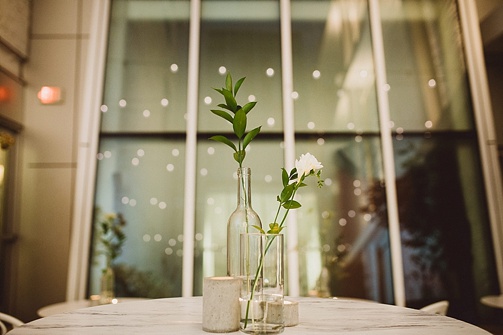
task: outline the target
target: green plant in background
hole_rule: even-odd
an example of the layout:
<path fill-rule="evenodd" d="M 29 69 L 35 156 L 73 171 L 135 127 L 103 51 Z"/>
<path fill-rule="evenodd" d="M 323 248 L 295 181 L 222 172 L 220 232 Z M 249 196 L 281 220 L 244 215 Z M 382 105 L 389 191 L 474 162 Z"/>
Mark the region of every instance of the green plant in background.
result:
<path fill-rule="evenodd" d="M 237 103 L 236 96 L 245 79 L 245 77 L 238 80 L 234 86 L 231 74 L 228 72 L 225 82 L 225 88 L 215 89 L 218 92 L 224 97 L 225 103 L 220 104 L 217 106 L 223 109 L 213 109 L 211 112 L 232 124 L 234 134 L 237 139 L 237 145 L 230 139 L 222 135 L 217 135 L 210 137 L 210 139 L 224 144 L 230 147 L 234 152 L 233 156 L 241 168 L 246 155 L 245 149 L 250 143 L 260 132 L 261 126 L 255 128 L 248 132 L 246 132 L 247 122 L 247 115 L 255 106 L 257 102 L 249 102 L 242 106 Z"/>
<path fill-rule="evenodd" d="M 106 258 L 107 266 L 111 266 L 111 264 L 122 252 L 122 248 L 126 240 L 126 236 L 123 231 L 126 222 L 121 214 L 109 213 L 98 215 L 97 224 L 97 237 L 101 246 L 98 250 L 98 254 L 104 254 Z"/>

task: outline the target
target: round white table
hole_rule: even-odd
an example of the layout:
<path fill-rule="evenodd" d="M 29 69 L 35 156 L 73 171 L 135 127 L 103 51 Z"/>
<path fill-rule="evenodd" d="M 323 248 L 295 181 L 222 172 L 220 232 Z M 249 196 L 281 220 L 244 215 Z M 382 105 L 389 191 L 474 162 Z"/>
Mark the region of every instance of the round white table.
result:
<path fill-rule="evenodd" d="M 41 317 L 45 317 L 57 314 L 68 312 L 75 310 L 99 305 L 99 301 L 95 300 L 91 300 L 83 299 L 84 300 L 69 301 L 52 304 L 41 308 L 37 310 L 37 314 Z M 119 303 L 135 301 L 141 300 L 145 300 L 145 298 L 125 297 L 116 298 L 113 303 Z"/>
<path fill-rule="evenodd" d="M 9 335 L 81 334 L 209 334 L 202 330 L 202 297 L 172 298 L 148 300 L 92 307 L 55 315 L 33 321 L 13 330 Z M 455 334 L 460 335 L 486 335 L 490 333 L 470 324 L 451 318 L 416 310 L 389 305 L 351 300 L 338 300 L 326 298 L 289 298 L 289 300 L 299 301 L 299 325 L 285 328 L 284 334 L 318 335 L 323 334 L 385 334 L 416 335 L 420 334 L 435 335 Z"/>
<path fill-rule="evenodd" d="M 503 309 L 503 293 L 502 295 L 498 295 L 486 296 L 482 297 L 480 301 L 484 304 L 491 307 Z"/>

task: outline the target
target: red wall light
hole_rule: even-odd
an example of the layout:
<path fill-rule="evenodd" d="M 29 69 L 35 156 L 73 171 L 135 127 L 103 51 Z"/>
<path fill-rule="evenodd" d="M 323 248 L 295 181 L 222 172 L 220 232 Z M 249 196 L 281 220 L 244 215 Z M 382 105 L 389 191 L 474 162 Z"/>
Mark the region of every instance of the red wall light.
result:
<path fill-rule="evenodd" d="M 37 97 L 42 104 L 54 104 L 58 103 L 62 101 L 62 95 L 61 88 L 52 86 L 43 86 L 38 93 Z"/>
<path fill-rule="evenodd" d="M 9 101 L 10 97 L 10 93 L 8 88 L 4 86 L 0 86 L 0 102 L 5 102 Z"/>

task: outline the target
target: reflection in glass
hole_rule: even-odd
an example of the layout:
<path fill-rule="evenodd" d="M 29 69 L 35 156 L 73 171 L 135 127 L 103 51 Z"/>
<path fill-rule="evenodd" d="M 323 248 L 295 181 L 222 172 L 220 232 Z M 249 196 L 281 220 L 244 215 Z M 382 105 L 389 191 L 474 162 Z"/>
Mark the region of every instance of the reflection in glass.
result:
<path fill-rule="evenodd" d="M 102 131 L 138 132 L 142 131 L 155 132 L 163 131 L 184 132 L 187 97 L 187 87 L 189 16 L 189 1 L 157 1 L 145 3 L 132 1 L 113 1 L 107 61 L 106 81 L 102 111 Z"/>
<path fill-rule="evenodd" d="M 293 0 L 292 5 L 292 38 L 295 103 L 295 130 L 301 132 L 311 132 L 378 131 L 378 118 L 375 93 L 373 62 L 366 1 L 322 1 L 310 2 Z"/>
<path fill-rule="evenodd" d="M 120 255 L 114 262 L 117 296 L 163 297 L 168 296 L 179 296 L 181 292 L 181 282 L 183 227 L 183 191 L 185 173 L 184 164 L 184 142 L 152 138 L 148 139 L 128 138 L 101 138 L 96 195 L 96 214 L 105 213 L 121 214 L 125 222 L 123 229 L 126 239 Z M 104 265 L 104 259 L 97 248 L 95 239 L 92 259 L 90 292 L 95 294 L 99 293 L 99 278 Z"/>
<path fill-rule="evenodd" d="M 225 76 L 229 71 L 235 80 L 246 76 L 245 82 L 239 92 L 238 101 L 245 103 L 249 101 L 258 101 L 249 124 L 250 129 L 263 125 L 262 132 L 282 132 L 281 74 L 279 4 L 275 1 L 208 1 L 202 0 L 201 7 L 200 67 L 199 83 L 200 99 L 198 121 L 198 131 L 203 132 L 217 132 L 228 131 L 228 125 L 208 111 L 216 108 L 222 96 L 210 88 L 219 88 L 223 86 Z M 208 96 L 213 102 L 205 105 L 204 101 Z M 269 118 L 273 118 L 277 122 L 267 123 Z"/>
<path fill-rule="evenodd" d="M 320 1 L 314 2 L 292 1 L 293 56 L 295 89 L 298 94 L 295 100 L 295 126 L 297 133 L 308 132 L 313 136 L 297 138 L 296 146 L 297 156 L 306 151 L 313 154 L 325 165 L 323 173 L 327 186 L 321 194 L 313 190 L 305 191 L 299 195 L 306 205 L 298 210 L 299 252 L 301 291 L 302 295 L 335 296 L 351 296 L 393 303 L 390 255 L 386 220 L 380 221 L 365 209 L 368 204 L 367 190 L 383 178 L 378 119 L 372 53 L 366 1 Z"/>
<path fill-rule="evenodd" d="M 301 283 L 303 295 L 334 296 L 350 296 L 392 303 L 393 296 L 387 225 L 387 221 L 374 216 L 369 204 L 370 198 L 369 191 L 373 185 L 382 180 L 382 173 L 380 153 L 380 140 L 378 136 L 365 136 L 357 141 L 354 136 L 328 136 L 322 141 L 315 137 L 297 142 L 297 152 L 310 151 L 324 164 L 323 175 L 325 187 L 321 190 L 307 188 L 302 190 L 300 197 L 304 206 L 298 210 L 299 247 L 301 270 Z"/>

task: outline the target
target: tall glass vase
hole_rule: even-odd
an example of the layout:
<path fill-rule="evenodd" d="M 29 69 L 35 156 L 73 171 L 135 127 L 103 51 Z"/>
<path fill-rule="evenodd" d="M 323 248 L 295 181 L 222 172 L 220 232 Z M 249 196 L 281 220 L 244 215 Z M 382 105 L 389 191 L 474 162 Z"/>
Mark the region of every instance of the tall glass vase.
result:
<path fill-rule="evenodd" d="M 252 334 L 277 334 L 283 332 L 284 326 L 284 236 L 280 234 L 243 233 L 241 237 L 241 246 L 240 255 L 241 261 L 240 270 L 243 283 L 241 287 L 240 302 L 240 330 L 245 333 Z"/>
<path fill-rule="evenodd" d="M 258 215 L 253 209 L 251 203 L 251 169 L 244 167 L 238 169 L 237 173 L 238 177 L 237 204 L 237 208 L 231 215 L 228 221 L 227 228 L 227 276 L 239 276 L 240 266 L 240 234 L 257 231 L 257 230 L 251 226 L 257 226 L 262 227 L 261 221 Z"/>

